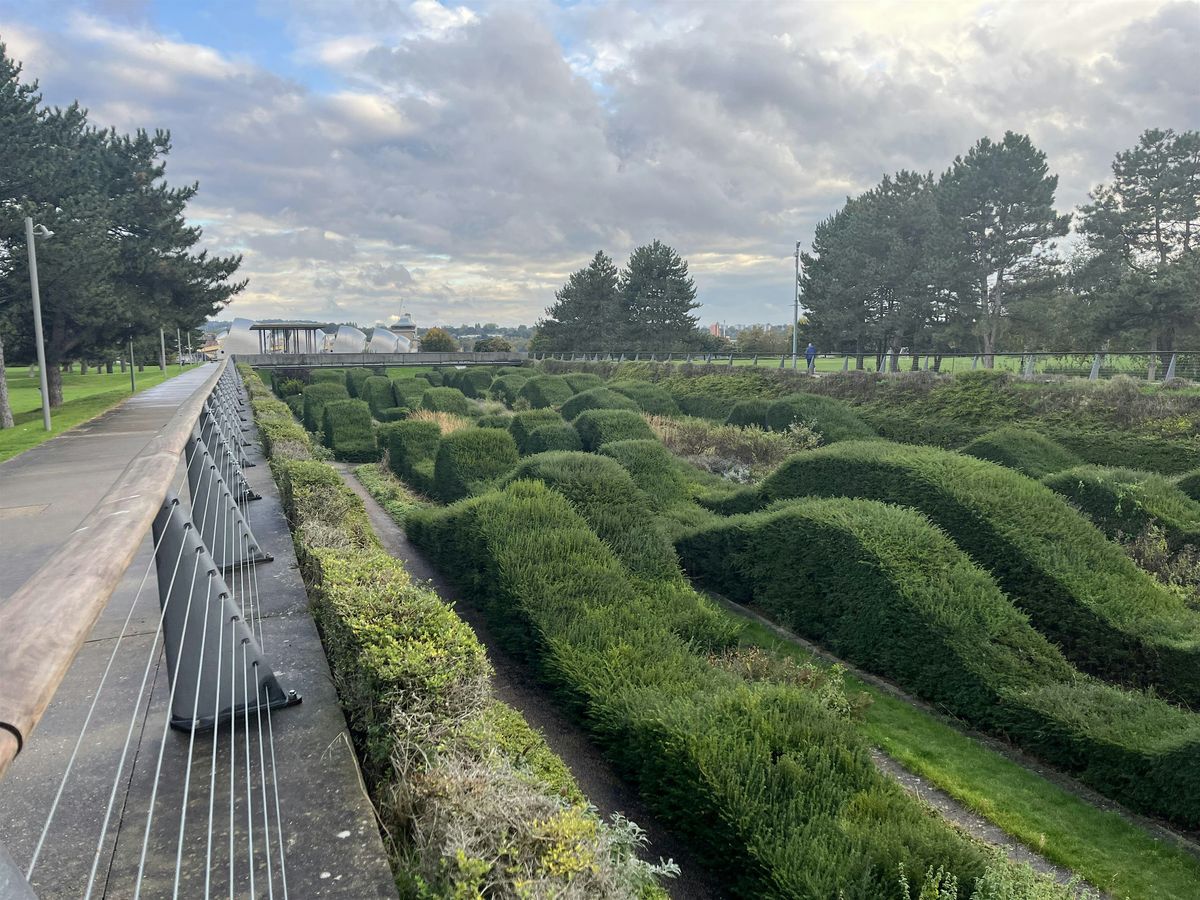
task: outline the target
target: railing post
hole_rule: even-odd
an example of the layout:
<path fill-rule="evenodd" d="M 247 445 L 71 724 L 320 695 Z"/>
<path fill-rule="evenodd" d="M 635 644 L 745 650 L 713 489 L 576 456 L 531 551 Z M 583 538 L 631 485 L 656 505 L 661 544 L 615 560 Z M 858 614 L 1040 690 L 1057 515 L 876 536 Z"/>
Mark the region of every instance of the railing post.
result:
<path fill-rule="evenodd" d="M 0 844 L 0 898 L 7 900 L 38 900 L 35 893 L 12 858 L 8 854 L 4 847 Z"/>
<path fill-rule="evenodd" d="M 1094 381 L 1098 380 L 1104 356 L 1104 352 L 1098 352 L 1095 355 L 1089 376 L 1089 381 Z"/>
<path fill-rule="evenodd" d="M 849 372 L 849 355 L 844 356 L 842 372 Z"/>
<path fill-rule="evenodd" d="M 1165 374 L 1164 381 L 1170 381 L 1175 378 L 1176 362 L 1177 354 L 1172 353 L 1168 365 L 1167 370 Z"/>
<path fill-rule="evenodd" d="M 244 517 L 234 494 L 202 439 L 194 435 L 186 446 L 187 454 L 186 465 L 196 527 L 205 545 L 216 560 L 220 569 L 226 570 L 240 564 L 270 561 L 273 557 L 261 548 Z"/>

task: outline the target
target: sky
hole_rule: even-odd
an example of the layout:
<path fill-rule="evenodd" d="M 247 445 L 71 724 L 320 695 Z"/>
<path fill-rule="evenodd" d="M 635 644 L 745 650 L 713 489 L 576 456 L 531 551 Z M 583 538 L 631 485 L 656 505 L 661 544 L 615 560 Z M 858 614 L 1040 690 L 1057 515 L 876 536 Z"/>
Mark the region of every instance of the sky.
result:
<path fill-rule="evenodd" d="M 1067 212 L 1108 175 L 1113 156 L 1149 127 L 1200 128 L 1196 60 L 1200 54 L 1200 0 L 957 2 L 730 0 L 724 2 L 341 0 L 0 0 L 0 38 L 53 105 L 80 100 L 97 125 L 171 130 L 168 180 L 201 184 L 188 213 L 213 253 L 241 253 L 249 285 L 224 315 L 390 323 L 404 307 L 420 325 L 467 322 L 533 323 L 569 274 L 602 249 L 622 265 L 633 247 L 659 237 L 685 256 L 696 282 L 702 323 L 789 322 L 795 246 L 850 196 L 900 168 L 940 172 L 981 137 L 1027 132 L 1060 177 L 1057 206 Z"/>

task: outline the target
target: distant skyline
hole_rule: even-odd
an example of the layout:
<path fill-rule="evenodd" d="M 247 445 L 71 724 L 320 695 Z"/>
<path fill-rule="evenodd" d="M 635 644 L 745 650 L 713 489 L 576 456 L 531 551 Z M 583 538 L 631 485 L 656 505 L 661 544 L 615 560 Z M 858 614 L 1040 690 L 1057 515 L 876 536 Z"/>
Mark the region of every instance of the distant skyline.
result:
<path fill-rule="evenodd" d="M 898 168 L 940 172 L 984 134 L 999 138 L 1006 129 L 1030 134 L 1060 178 L 1057 207 L 1068 212 L 1108 173 L 1112 157 L 1148 127 L 1200 127 L 1193 73 L 1200 40 L 1200 2 L 1088 2 L 628 2 L 621 0 L 438 3 L 433 0 L 265 0 L 201 2 L 123 0 L 0 2 L 0 37 L 53 105 L 80 100 L 97 126 L 172 130 L 169 181 L 201 183 L 190 213 L 214 253 L 241 252 L 250 286 L 221 316 L 388 323 L 403 305 L 419 323 L 534 323 L 568 274 L 602 248 L 621 266 L 634 246 L 660 237 L 686 257 L 697 284 L 701 321 L 784 323 L 790 319 L 794 245 L 845 200 Z"/>

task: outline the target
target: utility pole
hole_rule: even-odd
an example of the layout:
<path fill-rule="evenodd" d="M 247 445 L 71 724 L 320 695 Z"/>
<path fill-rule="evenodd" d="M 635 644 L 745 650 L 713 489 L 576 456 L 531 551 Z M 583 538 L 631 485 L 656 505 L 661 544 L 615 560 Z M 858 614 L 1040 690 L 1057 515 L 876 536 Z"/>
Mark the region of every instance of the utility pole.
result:
<path fill-rule="evenodd" d="M 24 220 L 28 254 L 35 336 L 36 350 L 38 362 L 44 429 L 48 432 L 52 430 L 50 410 L 50 405 L 41 313 L 35 242 L 36 236 L 49 237 L 52 233 L 42 225 L 35 227 L 32 218 L 27 216 Z"/>
<path fill-rule="evenodd" d="M 131 393 L 136 392 L 136 387 L 135 374 L 136 368 L 134 362 L 134 351 L 133 336 L 131 331 L 129 339 L 129 366 L 131 386 Z"/>
<path fill-rule="evenodd" d="M 797 240 L 794 253 L 795 263 L 794 301 L 792 346 L 792 367 L 794 371 L 797 367 L 798 349 L 798 319 L 799 297 L 799 278 L 800 252 L 801 242 Z"/>

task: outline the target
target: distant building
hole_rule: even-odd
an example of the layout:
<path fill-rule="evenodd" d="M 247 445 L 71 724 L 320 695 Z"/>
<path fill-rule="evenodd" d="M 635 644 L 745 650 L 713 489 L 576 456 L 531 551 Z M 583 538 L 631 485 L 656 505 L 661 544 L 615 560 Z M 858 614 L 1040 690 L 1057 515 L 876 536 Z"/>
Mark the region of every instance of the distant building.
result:
<path fill-rule="evenodd" d="M 710 325 L 708 329 L 711 335 L 715 337 L 721 337 L 721 329 L 719 324 L 715 322 Z"/>
<path fill-rule="evenodd" d="M 407 340 L 414 348 L 417 343 L 417 327 L 410 314 L 406 312 L 401 314 L 399 321 L 391 326 L 389 330 L 396 335 Z"/>

